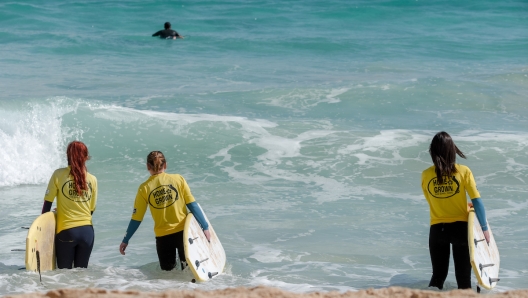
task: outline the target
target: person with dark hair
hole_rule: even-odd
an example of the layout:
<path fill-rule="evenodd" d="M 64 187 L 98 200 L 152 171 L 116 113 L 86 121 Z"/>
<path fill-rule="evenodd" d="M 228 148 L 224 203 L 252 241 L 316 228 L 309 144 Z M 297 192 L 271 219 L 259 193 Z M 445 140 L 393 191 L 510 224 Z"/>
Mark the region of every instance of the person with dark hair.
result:
<path fill-rule="evenodd" d="M 201 226 L 208 241 L 210 240 L 209 226 L 200 208 L 197 204 L 184 178 L 178 174 L 169 174 L 165 173 L 167 165 L 164 155 L 159 151 L 152 151 L 147 157 L 147 169 L 151 175 L 138 189 L 131 218 L 124 238 L 119 248 L 121 254 L 124 255 L 130 239 L 140 225 L 148 206 L 154 221 L 154 231 L 156 238 L 156 248 L 161 269 L 169 272 L 176 267 L 176 250 L 183 270 L 186 266 L 183 233 L 187 209 L 193 214 Z"/>
<path fill-rule="evenodd" d="M 41 213 L 49 212 L 55 198 L 57 198 L 56 220 L 57 224 L 56 229 L 55 245 L 57 265 L 59 269 L 78 267 L 87 268 L 94 242 L 94 232 L 92 224 L 92 215 L 96 208 L 97 194 L 97 179 L 87 171 L 85 164 L 90 158 L 86 145 L 79 141 L 73 141 L 68 145 L 67 150 L 68 167 L 57 169 L 52 175 L 47 188 Z"/>
<path fill-rule="evenodd" d="M 434 165 L 423 171 L 422 176 L 422 190 L 430 208 L 430 223 L 429 246 L 433 274 L 428 287 L 436 287 L 441 290 L 448 275 L 450 251 L 452 245 L 456 281 L 459 289 L 466 289 L 471 288 L 471 268 L 468 243 L 468 205 L 473 207 L 488 243 L 490 241 L 484 206 L 481 199 L 471 170 L 467 166 L 456 164 L 456 154 L 465 159 L 464 154 L 457 147 L 448 133 L 442 131 L 435 135 L 430 145 L 429 152 Z M 467 201 L 466 192 L 472 201 L 469 205 Z"/>
<path fill-rule="evenodd" d="M 160 30 L 152 35 L 153 37 L 158 36 L 163 39 L 175 39 L 179 38 L 183 39 L 184 37 L 180 35 L 176 31 L 171 29 L 171 25 L 170 22 L 166 22 L 164 25 L 164 30 Z"/>

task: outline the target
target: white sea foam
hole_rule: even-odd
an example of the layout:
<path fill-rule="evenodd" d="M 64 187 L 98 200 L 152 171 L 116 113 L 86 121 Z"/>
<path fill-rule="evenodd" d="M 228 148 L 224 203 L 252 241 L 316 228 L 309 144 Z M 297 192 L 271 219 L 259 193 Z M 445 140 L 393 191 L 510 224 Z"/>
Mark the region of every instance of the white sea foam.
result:
<path fill-rule="evenodd" d="M 303 233 L 299 233 L 295 235 L 288 237 L 282 237 L 275 240 L 275 242 L 280 242 L 289 241 L 289 240 L 312 235 L 315 231 L 316 230 L 308 230 L 308 231 Z"/>
<path fill-rule="evenodd" d="M 63 130 L 61 118 L 64 114 L 75 111 L 77 107 L 75 103 L 66 98 L 52 98 L 43 103 L 29 103 L 21 109 L 15 109 L 11 110 L 3 108 L 0 111 L 0 187 L 24 184 L 38 184 L 47 182 L 52 173 L 58 166 L 65 165 L 64 151 L 65 143 L 79 134 L 79 131 Z"/>
<path fill-rule="evenodd" d="M 291 109 L 295 111 L 303 111 L 324 103 L 331 104 L 339 103 L 340 101 L 339 96 L 347 92 L 350 88 L 339 88 L 330 90 L 318 89 L 296 89 L 285 94 L 274 96 L 264 99 L 265 104 L 278 107 Z"/>
<path fill-rule="evenodd" d="M 283 256 L 281 250 L 274 249 L 266 245 L 257 245 L 252 248 L 256 252 L 249 257 L 252 258 L 262 263 L 271 263 L 280 262 L 284 260 L 292 261 L 287 256 Z"/>
<path fill-rule="evenodd" d="M 496 208 L 488 210 L 487 210 L 486 214 L 488 219 L 501 218 L 507 217 L 517 212 L 524 210 L 528 208 L 528 201 L 519 202 L 515 202 L 511 200 L 506 200 L 506 203 L 511 207 L 507 208 Z"/>
<path fill-rule="evenodd" d="M 252 120 L 242 117 L 223 116 L 204 114 L 184 114 L 137 110 L 119 107 L 104 107 L 95 112 L 97 117 L 119 122 L 141 121 L 143 115 L 153 119 L 162 119 L 166 128 L 178 135 L 186 135 L 191 125 L 201 122 L 223 123 L 226 130 L 234 130 L 241 134 L 243 138 L 221 149 L 208 157 L 215 160 L 215 165 L 219 167 L 233 179 L 244 183 L 261 185 L 273 180 L 280 179 L 295 182 L 317 185 L 322 188 L 321 193 L 331 193 L 331 196 L 322 196 L 312 192 L 313 197 L 323 198 L 320 202 L 348 198 L 362 198 L 367 195 L 388 196 L 421 201 L 421 194 L 405 193 L 394 193 L 368 185 L 351 185 L 347 182 L 315 174 L 301 173 L 296 170 L 292 159 L 296 159 L 297 166 L 304 164 L 314 169 L 329 168 L 327 161 L 304 158 L 301 151 L 305 142 L 320 139 L 334 142 L 332 136 L 338 132 L 330 129 L 322 130 L 309 130 L 295 136 L 285 137 L 271 132 L 270 128 L 277 128 L 279 124 L 264 120 Z M 401 150 L 419 148 L 426 148 L 434 132 L 399 130 L 385 130 L 371 136 L 356 136 L 351 138 L 352 143 L 338 149 L 337 161 L 355 157 L 355 164 L 365 169 L 383 166 L 398 166 L 410 161 L 426 164 L 418 155 L 402 157 Z M 459 142 L 477 142 L 492 139 L 505 142 L 514 141 L 519 143 L 518 134 L 512 133 L 503 133 L 499 134 L 465 131 L 453 137 Z M 230 152 L 234 148 L 252 143 L 266 151 L 257 156 L 258 162 L 243 170 L 241 162 L 232 159 Z M 376 179 L 385 179 L 398 177 L 397 175 L 385 174 L 369 177 Z M 524 165 L 517 162 L 516 169 L 523 169 Z M 237 123 L 239 128 L 229 123 Z"/>
<path fill-rule="evenodd" d="M 169 129 L 175 134 L 180 135 L 186 133 L 189 125 L 199 122 L 205 122 L 222 123 L 227 126 L 230 123 L 238 123 L 242 125 L 244 132 L 248 134 L 247 137 L 251 137 L 254 133 L 260 134 L 264 133 L 266 128 L 276 127 L 276 124 L 267 120 L 258 119 L 254 120 L 250 120 L 244 117 L 230 116 L 224 116 L 208 114 L 193 114 L 173 113 L 161 112 L 146 110 L 139 110 L 115 106 L 100 106 L 95 109 L 94 117 L 110 120 L 114 122 L 131 122 L 144 121 L 146 116 L 149 121 L 154 121 L 159 120 L 158 124 L 171 123 L 163 128 Z"/>
<path fill-rule="evenodd" d="M 356 142 L 354 144 L 348 145 L 344 148 L 339 150 L 339 154 L 361 154 L 357 152 L 390 152 L 390 159 L 384 159 L 388 162 L 390 160 L 396 160 L 396 162 L 401 162 L 401 159 L 393 159 L 394 153 L 403 148 L 415 147 L 428 142 L 431 138 L 431 134 L 426 134 L 422 132 L 417 132 L 406 130 L 384 130 L 373 136 L 357 138 Z M 359 159 L 361 159 L 364 164 L 368 158 L 364 157 Z M 379 162 L 382 159 L 378 159 Z"/>
<path fill-rule="evenodd" d="M 258 163 L 252 165 L 251 172 L 238 170 L 239 163 L 233 161 L 229 151 L 243 143 L 231 144 L 208 157 L 215 160 L 215 164 L 223 169 L 233 179 L 247 183 L 261 184 L 276 179 L 283 179 L 298 182 L 313 182 L 322 187 L 324 191 L 339 194 L 325 200 L 334 200 L 331 198 L 350 197 L 350 191 L 340 182 L 333 179 L 318 176 L 297 174 L 287 170 L 278 168 L 283 159 L 303 157 L 300 152 L 303 142 L 323 138 L 335 132 L 331 130 L 310 130 L 302 133 L 295 137 L 291 138 L 271 134 L 268 130 L 278 125 L 266 120 L 252 120 L 242 117 L 222 116 L 203 114 L 183 114 L 136 110 L 118 107 L 107 107 L 95 113 L 97 117 L 119 122 L 141 121 L 139 115 L 145 115 L 152 119 L 163 119 L 163 121 L 170 121 L 170 124 L 165 124 L 167 129 L 171 129 L 174 134 L 185 135 L 192 124 L 200 122 L 218 122 L 226 124 L 235 123 L 240 125 L 239 129 L 246 144 L 254 144 L 266 150 L 264 154 L 257 155 Z M 264 175 L 254 175 L 255 169 Z M 308 159 L 308 164 L 313 162 Z"/>
<path fill-rule="evenodd" d="M 410 258 L 413 256 L 407 256 L 409 255 L 405 256 L 402 259 L 403 262 L 413 268 L 414 268 L 414 267 L 417 263 L 410 260 Z"/>
<path fill-rule="evenodd" d="M 255 277 L 249 284 L 251 286 L 257 286 L 261 285 L 278 288 L 289 291 L 294 292 L 300 293 L 307 292 L 312 292 L 320 289 L 320 287 L 305 283 L 296 284 L 292 283 L 288 283 L 283 281 L 270 279 L 264 276 Z M 355 290 L 352 288 L 341 287 L 342 291 L 351 290 Z"/>
<path fill-rule="evenodd" d="M 251 283 L 252 286 L 257 286 L 262 285 L 279 288 L 286 289 L 287 289 L 294 292 L 305 292 L 313 290 L 312 286 L 308 284 L 291 284 L 284 282 L 276 280 L 271 280 L 266 277 L 255 277 Z"/>

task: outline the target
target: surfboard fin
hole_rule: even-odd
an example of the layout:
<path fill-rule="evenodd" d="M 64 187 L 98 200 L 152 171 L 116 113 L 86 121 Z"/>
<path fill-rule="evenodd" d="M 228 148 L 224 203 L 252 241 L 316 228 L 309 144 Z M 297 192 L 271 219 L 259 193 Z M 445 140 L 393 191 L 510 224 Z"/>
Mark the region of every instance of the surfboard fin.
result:
<path fill-rule="evenodd" d="M 491 267 L 495 265 L 496 264 L 479 264 L 479 268 L 481 272 L 480 274 L 481 274 L 482 277 L 483 269 L 487 267 Z M 491 286 L 491 281 L 490 284 Z"/>
<path fill-rule="evenodd" d="M 482 265 L 484 264 L 479 264 L 480 271 L 481 270 L 484 268 L 493 266 L 496 264 L 486 264 Z"/>
<path fill-rule="evenodd" d="M 193 244 L 194 240 L 198 239 L 200 237 L 197 237 L 193 238 L 189 238 L 189 243 L 192 244 Z"/>
<path fill-rule="evenodd" d="M 210 272 L 209 271 L 208 276 L 210 279 L 215 276 L 218 275 L 218 272 Z"/>
<path fill-rule="evenodd" d="M 497 282 L 501 280 L 498 278 L 491 278 L 490 276 L 489 280 L 490 286 L 493 282 Z"/>
<path fill-rule="evenodd" d="M 206 258 L 206 259 L 200 261 L 196 260 L 195 262 L 196 266 L 197 269 L 199 267 L 201 263 L 206 261 L 210 258 Z"/>
<path fill-rule="evenodd" d="M 477 246 L 478 242 L 481 242 L 485 240 L 486 239 L 479 239 L 481 240 L 474 239 L 475 246 Z"/>

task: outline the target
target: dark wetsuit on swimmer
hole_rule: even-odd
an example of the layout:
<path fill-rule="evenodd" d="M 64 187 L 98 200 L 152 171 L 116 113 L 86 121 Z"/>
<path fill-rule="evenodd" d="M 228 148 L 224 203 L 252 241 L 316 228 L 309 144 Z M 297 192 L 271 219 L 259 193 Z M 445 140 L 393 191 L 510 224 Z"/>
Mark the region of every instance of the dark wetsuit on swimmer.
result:
<path fill-rule="evenodd" d="M 158 36 L 163 39 L 170 39 L 183 38 L 183 36 L 179 35 L 176 31 L 171 29 L 171 24 L 168 22 L 167 21 L 164 25 L 165 30 L 161 30 L 153 34 L 152 36 Z"/>
<path fill-rule="evenodd" d="M 174 30 L 170 29 L 164 29 L 166 30 L 161 30 L 153 34 L 152 36 L 160 36 L 160 38 L 167 39 L 178 38 L 182 38 L 182 36 L 178 34 L 179 33 Z"/>

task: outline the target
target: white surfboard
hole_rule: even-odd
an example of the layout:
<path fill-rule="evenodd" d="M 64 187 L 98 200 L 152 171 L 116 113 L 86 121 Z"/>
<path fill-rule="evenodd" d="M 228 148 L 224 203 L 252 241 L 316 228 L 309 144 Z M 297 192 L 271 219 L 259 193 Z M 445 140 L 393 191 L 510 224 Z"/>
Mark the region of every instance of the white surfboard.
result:
<path fill-rule="evenodd" d="M 473 208 L 469 209 L 468 224 L 468 241 L 470 256 L 470 261 L 474 272 L 479 284 L 486 289 L 490 290 L 496 285 L 499 280 L 500 255 L 490 226 L 488 222 L 488 229 L 490 236 L 490 240 L 489 245 L 486 241 L 482 230 Z"/>
<path fill-rule="evenodd" d="M 36 218 L 30 227 L 26 239 L 26 246 L 25 263 L 27 271 L 42 272 L 56 269 L 56 259 L 54 242 L 55 238 L 56 220 L 54 212 L 48 212 L 43 214 L 42 214 Z"/>
<path fill-rule="evenodd" d="M 191 212 L 189 213 L 186 218 L 184 230 L 184 237 L 185 257 L 186 261 L 196 280 L 201 281 L 206 281 L 220 275 L 224 269 L 226 261 L 226 255 L 222 245 L 215 232 L 211 223 L 207 218 L 202 209 L 205 218 L 209 225 L 209 228 L 211 241 L 208 242 L 199 224 Z"/>

